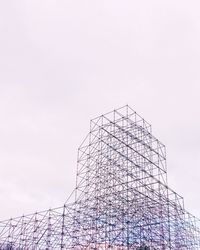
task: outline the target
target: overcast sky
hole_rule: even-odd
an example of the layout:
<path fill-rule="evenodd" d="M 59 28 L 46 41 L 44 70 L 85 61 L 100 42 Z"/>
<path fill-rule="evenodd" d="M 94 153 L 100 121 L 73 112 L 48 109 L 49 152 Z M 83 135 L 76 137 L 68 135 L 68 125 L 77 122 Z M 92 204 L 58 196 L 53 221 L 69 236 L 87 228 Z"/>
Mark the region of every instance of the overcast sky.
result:
<path fill-rule="evenodd" d="M 191 0 L 144 1 L 128 0 L 124 1 L 114 0 L 45 0 L 1 0 L 0 5 L 0 146 L 0 219 L 11 217 L 62 205 L 74 188 L 75 180 L 77 149 L 89 130 L 89 119 L 118 107 L 128 104 L 149 122 L 152 124 L 154 134 L 167 146 L 168 168 L 168 178 L 170 186 L 185 197 L 185 207 L 200 218 L 200 202 L 199 198 L 200 182 L 200 36 L 200 2 Z"/>

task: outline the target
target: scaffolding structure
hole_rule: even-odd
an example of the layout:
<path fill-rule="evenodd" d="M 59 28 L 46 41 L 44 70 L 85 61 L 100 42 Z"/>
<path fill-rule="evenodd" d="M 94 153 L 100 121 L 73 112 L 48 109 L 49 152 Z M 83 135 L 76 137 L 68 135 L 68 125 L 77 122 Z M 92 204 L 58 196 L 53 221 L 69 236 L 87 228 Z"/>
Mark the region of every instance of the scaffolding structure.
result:
<path fill-rule="evenodd" d="M 72 249 L 76 250 L 91 249 L 111 249 L 122 250 L 126 249 L 143 250 L 193 250 L 200 249 L 200 221 L 185 210 L 183 198 L 167 186 L 166 156 L 165 147 L 160 141 L 153 136 L 151 126 L 133 110 L 128 105 L 91 120 L 89 133 L 79 148 L 76 181 L 76 186 L 73 192 L 74 203 L 66 203 L 61 207 L 0 222 L 0 250 L 43 250 Z"/>

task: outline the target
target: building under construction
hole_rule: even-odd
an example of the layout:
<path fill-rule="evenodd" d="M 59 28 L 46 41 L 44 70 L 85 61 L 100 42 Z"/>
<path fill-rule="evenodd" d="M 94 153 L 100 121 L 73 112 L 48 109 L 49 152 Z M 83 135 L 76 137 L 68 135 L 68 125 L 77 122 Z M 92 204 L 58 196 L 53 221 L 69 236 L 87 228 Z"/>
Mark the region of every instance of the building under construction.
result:
<path fill-rule="evenodd" d="M 200 248 L 200 224 L 197 218 L 187 212 L 184 206 L 183 198 L 170 188 L 167 184 L 167 175 L 165 146 L 152 135 L 151 125 L 142 118 L 128 106 L 126 106 L 91 120 L 89 133 L 79 148 L 78 154 L 76 186 L 72 194 L 74 198 L 73 203 L 66 203 L 61 207 L 0 222 L 0 249 L 32 250 L 43 250 L 72 249 L 76 250 L 89 249 L 111 249 L 122 250 L 126 249 L 145 250 L 165 250 L 170 249 L 183 250 L 190 249 L 195 250 Z"/>

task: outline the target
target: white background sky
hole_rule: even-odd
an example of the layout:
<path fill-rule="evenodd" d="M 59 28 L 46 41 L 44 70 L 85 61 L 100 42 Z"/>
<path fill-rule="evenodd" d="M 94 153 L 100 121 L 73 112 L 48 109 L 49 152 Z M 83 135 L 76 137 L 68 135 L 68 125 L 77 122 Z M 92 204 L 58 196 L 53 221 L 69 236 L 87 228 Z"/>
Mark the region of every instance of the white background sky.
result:
<path fill-rule="evenodd" d="M 165 1 L 107 0 L 7 0 L 0 2 L 0 195 L 0 218 L 2 219 L 62 205 L 73 189 L 75 182 L 77 148 L 89 130 L 89 119 L 118 107 L 128 104 L 152 124 L 154 133 L 167 147 L 169 185 L 185 197 L 185 206 L 193 213 L 200 216 L 200 201 L 199 197 L 200 183 L 200 69 L 200 1 L 170 0 Z"/>

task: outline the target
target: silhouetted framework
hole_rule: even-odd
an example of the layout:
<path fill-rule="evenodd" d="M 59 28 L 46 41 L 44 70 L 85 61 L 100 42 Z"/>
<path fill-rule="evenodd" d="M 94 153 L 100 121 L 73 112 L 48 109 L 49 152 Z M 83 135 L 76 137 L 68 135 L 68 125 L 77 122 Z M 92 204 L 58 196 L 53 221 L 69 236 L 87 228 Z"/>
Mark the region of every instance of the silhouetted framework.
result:
<path fill-rule="evenodd" d="M 141 250 L 166 249 L 184 250 L 189 249 L 200 249 L 200 232 L 199 221 L 185 210 L 182 197 L 167 186 L 166 158 L 165 147 L 161 142 L 152 135 L 151 126 L 133 110 L 127 106 L 96 118 L 90 122 L 90 132 L 80 147 L 78 153 L 78 161 L 76 183 L 76 187 L 73 193 L 74 197 L 74 202 L 70 204 L 67 203 L 62 207 L 0 222 L 0 249 L 33 250 L 73 249 L 77 250 L 86 249 L 114 249 L 118 250 L 129 249 Z"/>

